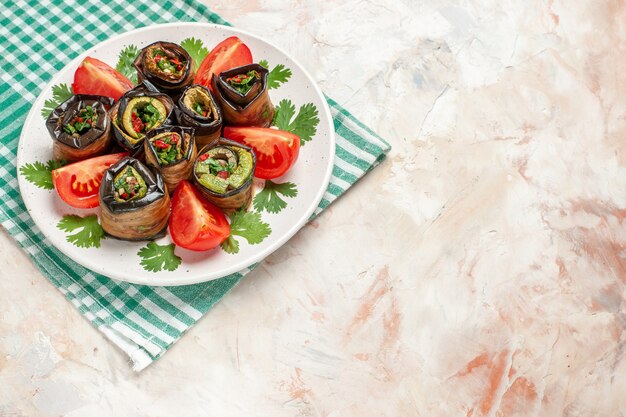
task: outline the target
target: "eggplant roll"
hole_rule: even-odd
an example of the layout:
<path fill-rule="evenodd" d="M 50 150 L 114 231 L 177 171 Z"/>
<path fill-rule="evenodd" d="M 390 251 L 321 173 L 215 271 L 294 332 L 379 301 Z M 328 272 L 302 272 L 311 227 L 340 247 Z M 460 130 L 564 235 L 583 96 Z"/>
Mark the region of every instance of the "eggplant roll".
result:
<path fill-rule="evenodd" d="M 142 49 L 134 61 L 133 66 L 137 71 L 139 83 L 145 80 L 150 82 L 160 90 L 167 93 L 176 95 L 184 88 L 190 85 L 193 81 L 194 74 L 192 69 L 193 65 L 192 59 L 188 53 L 179 45 L 175 43 L 159 41 L 151 44 Z"/>
<path fill-rule="evenodd" d="M 274 107 L 269 97 L 267 85 L 268 70 L 258 64 L 251 64 L 232 69 L 213 76 L 212 82 L 214 91 L 220 104 L 225 125 L 269 127 L 274 115 Z"/>
<path fill-rule="evenodd" d="M 251 148 L 229 140 L 221 138 L 216 146 L 207 146 L 200 151 L 194 166 L 194 181 L 203 195 L 211 202 L 222 209 L 227 213 L 231 213 L 240 209 L 248 208 L 252 199 L 252 192 L 253 176 L 256 164 L 256 156 Z"/>
<path fill-rule="evenodd" d="M 113 104 L 113 99 L 108 97 L 93 95 L 74 95 L 55 109 L 49 116 L 46 122 L 46 126 L 53 140 L 53 153 L 55 159 L 73 162 L 105 154 L 111 145 L 111 122 L 108 112 Z"/>
<path fill-rule="evenodd" d="M 104 175 L 99 192 L 99 201 L 101 209 L 101 219 L 102 227 L 107 234 L 113 237 L 125 240 L 143 240 L 157 237 L 165 232 L 170 212 L 170 198 L 161 175 L 157 172 L 153 172 L 139 161 L 131 157 L 125 157 L 107 170 Z"/>
<path fill-rule="evenodd" d="M 146 163 L 159 171 L 163 178 L 170 196 L 180 181 L 190 178 L 193 168 L 194 161 L 197 155 L 197 150 L 194 137 L 194 128 L 175 126 L 165 126 L 151 130 L 147 135 L 144 143 Z"/>
<path fill-rule="evenodd" d="M 194 127 L 195 133 L 195 137 L 198 148 L 201 148 L 207 145 L 214 145 L 219 139 L 222 126 L 222 114 L 220 108 L 217 106 L 209 89 L 201 85 L 193 85 L 184 90 L 174 109 L 177 123 L 182 126 Z"/>
<path fill-rule="evenodd" d="M 158 91 L 150 82 L 144 81 L 141 84 L 125 93 L 111 109 L 110 115 L 113 127 L 113 135 L 118 144 L 125 149 L 129 150 L 132 156 L 139 156 L 143 150 L 143 141 L 147 132 L 168 122 L 174 106 L 173 100 L 167 95 Z"/>

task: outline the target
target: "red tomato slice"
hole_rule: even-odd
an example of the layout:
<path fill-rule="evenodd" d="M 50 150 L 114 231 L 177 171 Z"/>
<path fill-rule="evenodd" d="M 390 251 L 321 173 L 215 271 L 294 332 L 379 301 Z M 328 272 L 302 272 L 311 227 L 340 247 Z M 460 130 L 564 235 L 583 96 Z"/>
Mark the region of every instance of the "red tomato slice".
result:
<path fill-rule="evenodd" d="M 235 35 L 224 40 L 214 47 L 199 66 L 194 79 L 194 83 L 204 85 L 212 90 L 212 74 L 218 75 L 222 72 L 233 68 L 245 65 L 252 64 L 252 55 L 249 48 Z"/>
<path fill-rule="evenodd" d="M 99 188 L 104 173 L 109 167 L 128 155 L 127 153 L 118 153 L 116 154 L 104 155 L 73 163 L 52 171 L 52 178 L 54 186 L 61 199 L 72 207 L 81 208 L 93 208 L 99 206 L 98 197 Z"/>
<path fill-rule="evenodd" d="M 132 82 L 113 68 L 101 61 L 91 57 L 86 57 L 79 66 L 75 73 L 72 87 L 74 94 L 87 94 L 107 96 L 117 100 L 127 91 L 133 88 Z"/>
<path fill-rule="evenodd" d="M 217 207 L 205 199 L 195 187 L 187 181 L 183 179 L 176 188 L 172 198 L 172 208 L 169 223 L 169 229 L 172 239 L 177 246 L 196 251 L 204 251 L 212 249 L 221 244 L 230 234 L 230 226 L 223 212 Z"/>
<path fill-rule="evenodd" d="M 300 138 L 295 134 L 285 131 L 270 128 L 248 127 L 225 127 L 223 134 L 224 137 L 252 147 L 257 157 L 257 163 L 254 176 L 263 179 L 273 179 L 284 175 L 295 163 L 298 157 L 300 148 Z"/>

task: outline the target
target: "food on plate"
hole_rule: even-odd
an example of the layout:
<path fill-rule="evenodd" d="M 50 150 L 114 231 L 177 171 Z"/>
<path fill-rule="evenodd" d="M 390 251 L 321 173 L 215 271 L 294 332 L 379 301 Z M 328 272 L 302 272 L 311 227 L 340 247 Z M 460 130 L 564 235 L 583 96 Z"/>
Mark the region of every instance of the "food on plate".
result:
<path fill-rule="evenodd" d="M 74 94 L 102 95 L 117 100 L 127 91 L 133 88 L 133 84 L 130 80 L 110 66 L 96 58 L 86 57 L 76 70 L 72 87 Z"/>
<path fill-rule="evenodd" d="M 54 187 L 62 200 L 69 205 L 76 208 L 93 208 L 98 206 L 98 194 L 100 185 L 105 171 L 112 165 L 116 163 L 128 154 L 126 153 L 118 153 L 114 154 L 104 155 L 73 163 L 51 171 L 51 175 Z"/>
<path fill-rule="evenodd" d="M 183 180 L 178 185 L 172 198 L 172 209 L 169 224 L 169 229 L 172 239 L 177 246 L 196 251 L 204 251 L 212 249 L 220 245 L 230 234 L 230 226 L 223 212 L 217 207 L 205 199 L 200 193 L 190 182 Z"/>
<path fill-rule="evenodd" d="M 252 191 L 253 175 L 256 163 L 256 158 L 252 149 L 236 142 L 224 139 L 220 139 L 217 145 L 205 147 L 200 151 L 195 163 L 193 172 L 194 180 L 200 191 L 208 200 L 228 213 L 247 208 L 250 204 L 252 197 Z"/>
<path fill-rule="evenodd" d="M 190 178 L 197 152 L 196 147 L 193 128 L 174 126 L 163 126 L 149 131 L 144 141 L 145 162 L 159 171 L 163 178 L 169 192 L 171 195 L 180 181 Z"/>
<path fill-rule="evenodd" d="M 113 104 L 113 99 L 102 96 L 78 94 L 71 97 L 56 108 L 49 116 L 46 121 L 46 126 L 53 140 L 53 154 L 55 159 L 71 162 L 77 161 L 103 154 L 111 147 L 111 121 L 107 112 Z"/>
<path fill-rule="evenodd" d="M 99 201 L 101 209 L 101 224 L 103 229 L 108 235 L 125 240 L 142 240 L 154 238 L 164 233 L 166 228 L 170 212 L 170 200 L 162 176 L 157 172 L 152 171 L 135 158 L 126 157 L 107 169 L 103 177 L 99 192 Z"/>
<path fill-rule="evenodd" d="M 222 118 L 221 111 L 215 102 L 211 93 L 206 87 L 199 85 L 193 85 L 184 90 L 174 109 L 177 123 L 182 126 L 194 127 L 196 143 L 199 148 L 208 145 L 214 145 L 219 139 L 222 126 Z"/>
<path fill-rule="evenodd" d="M 139 156 L 143 150 L 143 141 L 146 134 L 151 130 L 165 124 L 169 120 L 174 104 L 169 96 L 160 92 L 148 81 L 143 81 L 141 84 L 124 94 L 111 110 L 111 115 L 114 137 L 120 146 L 128 150 L 132 156 Z"/>
<path fill-rule="evenodd" d="M 221 107 L 225 125 L 269 127 L 274 115 L 274 107 L 269 97 L 267 79 L 269 71 L 265 68 L 258 64 L 250 64 L 225 71 L 217 75 L 213 75 L 213 90 Z"/>
<path fill-rule="evenodd" d="M 194 74 L 192 69 L 193 63 L 189 54 L 179 44 L 168 42 L 160 41 L 151 44 L 142 49 L 134 61 L 133 66 L 137 71 L 138 81 L 148 80 L 161 91 L 170 94 L 176 94 L 193 82 Z"/>
<path fill-rule="evenodd" d="M 253 63 L 251 51 L 238 37 L 233 36 L 224 40 L 215 46 L 202 62 L 195 73 L 194 84 L 200 84 L 212 89 L 212 79 L 214 74 L 217 75 L 224 71 L 237 67 Z"/>
<path fill-rule="evenodd" d="M 254 176 L 263 179 L 273 179 L 284 175 L 295 163 L 298 157 L 300 148 L 300 139 L 296 134 L 281 130 L 269 128 L 247 127 L 225 127 L 223 134 L 225 138 L 230 139 L 248 146 L 254 150 L 257 160 Z"/>

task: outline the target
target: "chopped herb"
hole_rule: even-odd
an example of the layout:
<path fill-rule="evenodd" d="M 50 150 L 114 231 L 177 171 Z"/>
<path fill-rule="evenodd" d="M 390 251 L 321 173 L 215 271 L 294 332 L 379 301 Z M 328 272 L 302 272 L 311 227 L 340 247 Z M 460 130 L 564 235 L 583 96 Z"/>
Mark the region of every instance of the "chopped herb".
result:
<path fill-rule="evenodd" d="M 165 73 L 179 75 L 180 72 L 182 72 L 185 62 L 175 58 L 168 57 L 164 51 L 160 49 L 155 49 L 152 53 L 152 57 L 155 63 L 160 70 Z"/>
<path fill-rule="evenodd" d="M 279 195 L 290 198 L 297 196 L 297 189 L 295 184 L 291 182 L 281 183 L 275 183 L 269 180 L 267 180 L 262 191 L 255 196 L 253 202 L 255 210 L 259 212 L 265 210 L 270 213 L 277 213 L 283 210 L 288 204 Z"/>
<path fill-rule="evenodd" d="M 93 247 L 100 248 L 100 240 L 104 238 L 104 232 L 98 221 L 98 218 L 96 214 L 83 217 L 76 215 L 64 215 L 57 225 L 58 228 L 66 232 L 72 232 L 76 231 L 76 233 L 67 235 L 66 240 L 78 247 L 82 247 L 86 248 Z"/>
<path fill-rule="evenodd" d="M 115 177 L 114 182 L 114 197 L 117 202 L 126 202 L 142 198 L 147 194 L 147 186 L 139 173 L 131 166 L 127 166 L 124 170 Z"/>
<path fill-rule="evenodd" d="M 87 106 L 82 109 L 70 121 L 62 127 L 66 133 L 77 137 L 85 133 L 90 129 L 96 124 L 98 119 L 98 115 L 92 106 Z"/>
<path fill-rule="evenodd" d="M 240 74 L 227 78 L 226 81 L 235 89 L 242 94 L 246 94 L 252 87 L 255 81 L 259 80 L 261 77 L 257 70 L 252 70 L 244 74 Z"/>
<path fill-rule="evenodd" d="M 154 242 L 149 242 L 146 246 L 140 249 L 137 254 L 141 259 L 140 263 L 145 270 L 153 272 L 158 272 L 164 270 L 173 271 L 177 269 L 181 263 L 181 258 L 175 254 L 175 244 L 159 245 Z"/>
<path fill-rule="evenodd" d="M 42 117 L 46 118 L 61 104 L 67 100 L 72 97 L 73 93 L 69 86 L 64 83 L 57 85 L 52 86 L 52 99 L 48 99 L 44 101 L 44 106 L 41 112 Z"/>
<path fill-rule="evenodd" d="M 198 114 L 201 116 L 206 117 L 208 112 L 207 111 L 204 106 L 203 103 L 197 102 L 195 102 L 193 106 L 193 110 Z"/>
<path fill-rule="evenodd" d="M 183 155 L 183 142 L 179 134 L 173 133 L 168 135 L 159 135 L 151 139 L 150 141 L 155 152 L 160 165 L 168 165 L 181 159 Z"/>

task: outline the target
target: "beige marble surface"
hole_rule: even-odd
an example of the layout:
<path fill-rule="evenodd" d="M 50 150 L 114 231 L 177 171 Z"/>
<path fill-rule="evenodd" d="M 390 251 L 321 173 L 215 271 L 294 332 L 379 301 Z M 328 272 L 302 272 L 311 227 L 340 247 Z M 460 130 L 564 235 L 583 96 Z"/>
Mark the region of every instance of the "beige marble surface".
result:
<path fill-rule="evenodd" d="M 107 342 L 39 273 L 5 233 L 0 233 L 0 416 L 366 416 L 530 416 L 626 416 L 625 306 L 626 258 L 626 3 L 622 0 L 520 0 L 334 1 L 218 0 L 209 5 L 237 26 L 269 38 L 299 59 L 330 95 L 353 112 L 395 146 L 387 161 L 258 268 L 162 358 L 139 375 L 132 372 L 124 355 Z"/>

